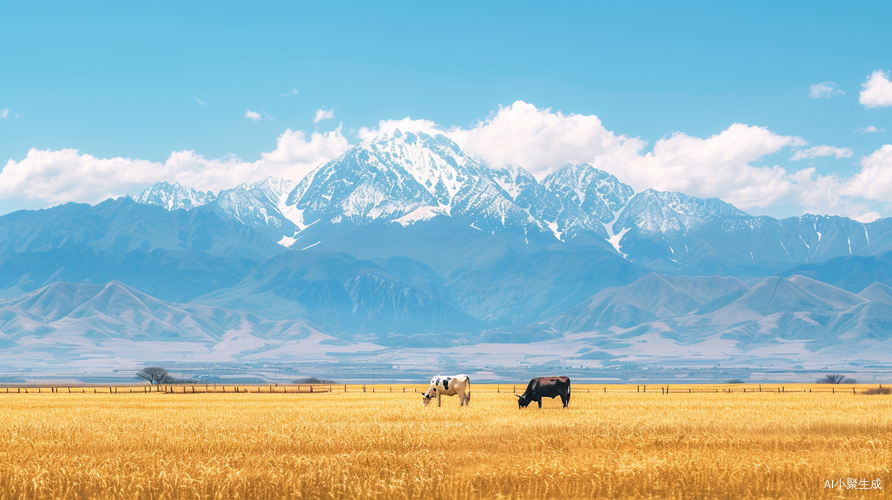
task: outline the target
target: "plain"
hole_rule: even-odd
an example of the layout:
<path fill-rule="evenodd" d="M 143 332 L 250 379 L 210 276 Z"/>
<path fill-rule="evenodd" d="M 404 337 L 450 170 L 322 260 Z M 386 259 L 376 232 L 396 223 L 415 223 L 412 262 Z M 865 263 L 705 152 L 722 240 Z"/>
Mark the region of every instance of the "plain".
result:
<path fill-rule="evenodd" d="M 662 395 L 660 386 L 648 386 L 646 394 L 633 387 L 574 386 L 569 410 L 560 409 L 559 401 L 545 400 L 542 409 L 519 410 L 509 386 L 474 385 L 470 407 L 460 409 L 457 398 L 443 398 L 443 405 L 421 408 L 421 386 L 368 386 L 366 392 L 303 393 L 119 394 L 17 393 L 0 395 L 0 499 L 73 498 L 205 499 L 334 498 L 748 498 L 888 497 L 892 472 L 892 396 L 869 396 L 848 386 L 835 393 L 807 392 L 828 386 L 800 385 L 754 392 L 755 386 L 671 386 L 672 393 Z M 849 478 L 868 484 L 868 489 L 845 489 Z"/>

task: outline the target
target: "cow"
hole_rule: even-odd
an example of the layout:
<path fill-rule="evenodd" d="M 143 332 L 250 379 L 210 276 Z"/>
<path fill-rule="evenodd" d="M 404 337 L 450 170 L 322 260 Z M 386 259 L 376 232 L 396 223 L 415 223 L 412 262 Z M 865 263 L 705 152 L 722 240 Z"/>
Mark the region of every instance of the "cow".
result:
<path fill-rule="evenodd" d="M 569 378 L 565 376 L 557 376 L 555 377 L 541 377 L 533 378 L 529 383 L 523 395 L 517 396 L 519 408 L 524 408 L 534 401 L 538 403 L 538 406 L 541 410 L 543 397 L 553 397 L 560 396 L 564 408 L 568 408 L 571 392 L 571 383 Z"/>
<path fill-rule="evenodd" d="M 444 395 L 451 396 L 458 394 L 460 399 L 461 406 L 469 405 L 471 396 L 471 386 L 469 376 L 461 374 L 453 376 L 436 376 L 432 378 L 428 389 L 423 395 L 423 406 L 427 406 L 434 397 L 438 397 L 438 407 L 440 404 L 440 396 Z M 464 392 L 467 387 L 467 394 Z"/>

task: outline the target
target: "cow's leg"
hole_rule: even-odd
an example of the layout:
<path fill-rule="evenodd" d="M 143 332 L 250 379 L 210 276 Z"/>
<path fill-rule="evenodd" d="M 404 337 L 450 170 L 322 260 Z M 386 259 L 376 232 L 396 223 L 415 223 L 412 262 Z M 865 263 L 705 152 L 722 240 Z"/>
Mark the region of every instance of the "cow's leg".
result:
<path fill-rule="evenodd" d="M 540 397 L 537 401 L 538 405 L 538 408 L 541 409 L 542 407 L 542 401 Z"/>
<path fill-rule="evenodd" d="M 441 407 L 441 394 L 438 390 L 438 407 Z"/>
<path fill-rule="evenodd" d="M 567 394 L 561 394 L 561 400 L 564 408 L 568 408 L 570 396 L 568 392 Z"/>

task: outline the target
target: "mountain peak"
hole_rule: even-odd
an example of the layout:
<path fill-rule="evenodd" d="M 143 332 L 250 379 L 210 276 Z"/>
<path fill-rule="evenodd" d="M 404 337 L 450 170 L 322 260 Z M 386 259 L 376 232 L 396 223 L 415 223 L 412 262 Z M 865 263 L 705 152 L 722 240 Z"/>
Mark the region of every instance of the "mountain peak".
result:
<path fill-rule="evenodd" d="M 158 205 L 168 210 L 189 209 L 204 205 L 214 200 L 216 197 L 212 191 L 202 192 L 187 186 L 182 186 L 178 181 L 173 184 L 163 181 L 156 183 L 147 189 L 139 196 L 135 199 L 138 203 Z"/>

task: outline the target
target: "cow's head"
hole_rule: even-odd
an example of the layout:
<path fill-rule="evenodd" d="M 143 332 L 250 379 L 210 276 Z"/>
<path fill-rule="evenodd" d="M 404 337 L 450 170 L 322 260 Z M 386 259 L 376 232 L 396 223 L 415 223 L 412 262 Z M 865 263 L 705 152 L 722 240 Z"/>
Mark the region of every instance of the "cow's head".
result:
<path fill-rule="evenodd" d="M 423 408 L 424 407 L 426 407 L 430 402 L 432 398 L 436 396 L 436 389 L 432 389 L 434 390 L 429 390 L 429 391 L 422 394 L 423 401 L 422 399 Z"/>
<path fill-rule="evenodd" d="M 524 408 L 528 406 L 532 401 L 533 400 L 529 399 L 526 395 L 514 395 L 518 398 L 518 402 L 519 408 Z"/>

